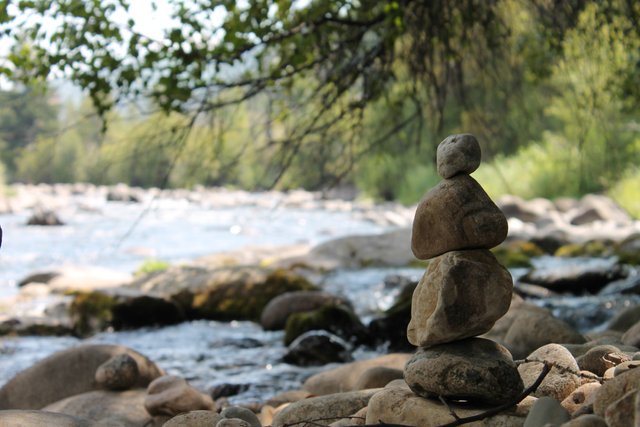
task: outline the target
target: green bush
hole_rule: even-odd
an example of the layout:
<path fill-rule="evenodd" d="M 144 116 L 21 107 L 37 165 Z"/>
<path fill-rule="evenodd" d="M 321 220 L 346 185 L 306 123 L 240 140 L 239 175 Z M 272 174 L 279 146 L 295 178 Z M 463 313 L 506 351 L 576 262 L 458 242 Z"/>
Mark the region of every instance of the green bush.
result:
<path fill-rule="evenodd" d="M 635 218 L 640 219 L 640 199 L 639 195 L 640 183 L 640 168 L 636 167 L 628 170 L 622 178 L 609 190 L 608 195 L 630 214 Z"/>

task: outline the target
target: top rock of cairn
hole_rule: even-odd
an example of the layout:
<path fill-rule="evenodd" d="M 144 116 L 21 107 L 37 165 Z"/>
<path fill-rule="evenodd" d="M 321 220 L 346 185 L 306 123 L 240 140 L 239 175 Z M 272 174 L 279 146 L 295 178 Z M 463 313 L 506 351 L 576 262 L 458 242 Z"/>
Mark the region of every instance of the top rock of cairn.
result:
<path fill-rule="evenodd" d="M 479 166 L 481 161 L 481 151 L 480 146 L 476 138 L 470 134 L 456 134 L 448 137 L 438 145 L 436 154 L 437 170 L 438 174 L 443 178 L 447 179 L 460 174 L 470 174 L 476 170 Z"/>

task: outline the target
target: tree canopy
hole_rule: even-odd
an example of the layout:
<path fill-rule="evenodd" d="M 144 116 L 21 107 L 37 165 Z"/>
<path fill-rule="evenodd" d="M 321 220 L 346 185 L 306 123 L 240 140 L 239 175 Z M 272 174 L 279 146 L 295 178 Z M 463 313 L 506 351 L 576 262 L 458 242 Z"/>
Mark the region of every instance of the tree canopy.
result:
<path fill-rule="evenodd" d="M 11 80 L 26 82 L 40 81 L 51 76 L 65 76 L 87 91 L 99 114 L 104 117 L 119 104 L 144 99 L 142 108 L 149 113 L 179 114 L 187 119 L 175 124 L 188 130 L 173 133 L 177 140 L 185 137 L 194 126 L 209 123 L 222 130 L 239 106 L 254 130 L 251 140 L 237 143 L 228 159 L 234 161 L 252 151 L 254 157 L 272 161 L 262 168 L 266 187 L 286 179 L 285 173 L 309 173 L 308 186 L 339 181 L 361 163 L 361 177 L 376 169 L 386 170 L 376 179 L 382 181 L 416 167 L 417 157 L 429 164 L 435 146 L 447 132 L 467 131 L 478 135 L 487 158 L 514 154 L 530 145 L 565 139 L 574 147 L 590 146 L 589 140 L 607 141 L 625 131 L 604 125 L 613 121 L 624 128 L 638 107 L 640 59 L 638 52 L 640 5 L 630 0 L 587 1 L 507 0 L 418 1 L 414 0 L 251 0 L 241 1 L 169 0 L 172 18 L 159 39 L 140 30 L 126 0 L 36 0 L 6 2 L 0 13 L 4 36 L 15 40 L 11 53 L 0 69 Z M 616 153 L 606 171 L 614 171 L 636 137 L 628 134 L 624 143 L 600 143 Z M 385 161 L 388 156 L 403 157 L 402 161 Z M 579 191 L 592 190 L 585 183 Z"/>

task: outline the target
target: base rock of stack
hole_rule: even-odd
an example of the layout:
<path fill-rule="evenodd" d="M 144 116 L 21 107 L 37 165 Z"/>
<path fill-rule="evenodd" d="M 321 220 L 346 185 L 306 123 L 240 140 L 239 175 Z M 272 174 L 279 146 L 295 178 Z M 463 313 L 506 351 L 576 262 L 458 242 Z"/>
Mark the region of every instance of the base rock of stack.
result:
<path fill-rule="evenodd" d="M 405 381 L 416 395 L 427 397 L 441 396 L 448 399 L 465 400 L 475 403 L 485 403 L 491 405 L 500 405 L 514 400 L 522 391 L 524 387 L 516 365 L 507 349 L 495 342 L 480 338 L 471 338 L 439 345 L 426 349 L 420 348 L 408 362 L 404 372 Z"/>
<path fill-rule="evenodd" d="M 437 344 L 449 342 L 483 334 L 491 329 L 496 321 L 507 312 L 511 301 L 513 284 L 511 276 L 507 269 L 500 265 L 492 253 L 484 249 L 449 252 L 433 260 L 413 293 L 411 319 L 407 331 L 407 336 L 410 343 L 419 347 L 427 347 Z"/>
<path fill-rule="evenodd" d="M 412 230 L 412 250 L 417 259 L 429 259 L 447 252 L 456 250 L 482 248 L 489 249 L 498 245 L 506 239 L 508 230 L 508 224 L 505 216 L 490 198 L 477 181 L 467 175 L 458 175 L 448 179 L 443 180 L 427 193 L 424 198 L 417 207 Z"/>

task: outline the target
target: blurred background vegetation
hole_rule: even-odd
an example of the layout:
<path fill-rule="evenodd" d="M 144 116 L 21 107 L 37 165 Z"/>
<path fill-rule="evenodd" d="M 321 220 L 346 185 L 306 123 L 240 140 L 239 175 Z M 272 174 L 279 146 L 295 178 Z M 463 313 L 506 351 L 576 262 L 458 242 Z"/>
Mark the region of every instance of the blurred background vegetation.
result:
<path fill-rule="evenodd" d="M 449 133 L 474 133 L 483 147 L 483 166 L 473 175 L 493 197 L 506 193 L 527 197 L 577 197 L 590 192 L 607 193 L 636 217 L 640 216 L 640 3 L 622 0 L 596 1 L 503 0 L 482 2 L 341 1 L 305 2 L 296 8 L 289 2 L 248 1 L 243 7 L 220 1 L 226 10 L 216 45 L 194 43 L 195 5 L 206 12 L 204 4 L 176 1 L 174 11 L 181 28 L 189 22 L 190 30 L 177 33 L 167 28 L 168 48 L 159 50 L 134 31 L 123 39 L 130 53 L 147 49 L 135 67 L 84 34 L 83 38 L 67 28 L 57 43 L 35 31 L 7 29 L 5 35 L 17 40 L 3 74 L 16 83 L 0 93 L 0 173 L 4 182 L 56 183 L 60 182 L 123 183 L 145 187 L 226 186 L 251 190 L 304 188 L 314 190 L 339 185 L 353 186 L 374 199 L 414 203 L 439 180 L 434 167 L 435 146 Z M 18 2 L 0 15 L 5 25 L 15 22 L 20 13 L 51 11 L 85 23 L 98 19 L 109 23 L 108 2 Z M 51 83 L 52 69 L 63 62 L 72 69 L 65 77 L 85 90 L 83 97 L 71 97 Z M 89 65 L 76 69 L 64 50 L 82 44 L 95 54 L 75 60 Z M 192 71 L 192 63 L 216 63 L 216 72 Z M 105 36 L 102 44 L 117 41 L 104 25 L 92 30 Z M 180 57 L 180 49 L 191 57 L 169 66 L 167 61 Z M 252 65 L 244 68 L 239 62 L 248 51 Z M 105 69 L 118 78 L 114 85 L 108 76 L 96 77 Z M 95 52 L 104 52 L 97 62 Z"/>

